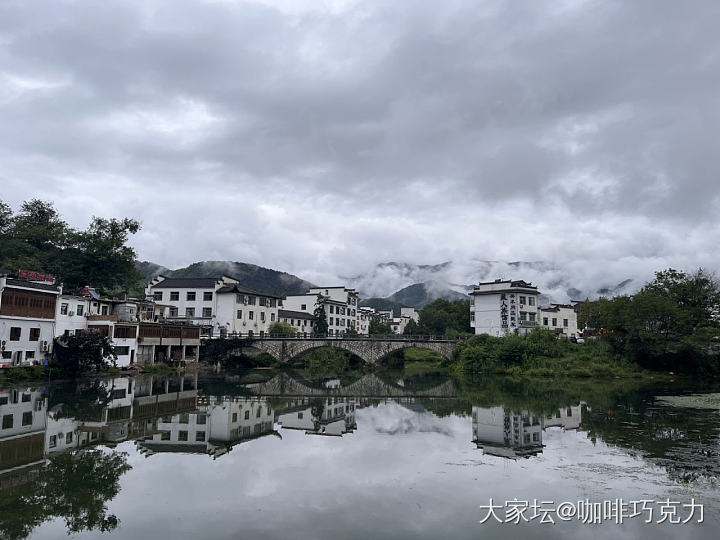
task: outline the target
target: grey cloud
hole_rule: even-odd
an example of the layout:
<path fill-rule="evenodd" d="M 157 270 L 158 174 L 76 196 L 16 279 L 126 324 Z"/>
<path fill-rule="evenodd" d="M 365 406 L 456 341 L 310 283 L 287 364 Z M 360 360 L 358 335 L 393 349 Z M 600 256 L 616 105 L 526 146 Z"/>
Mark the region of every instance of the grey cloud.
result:
<path fill-rule="evenodd" d="M 170 266 L 211 258 L 238 259 L 297 272 L 310 280 L 348 274 L 386 259 L 431 263 L 450 258 L 527 259 L 526 254 L 575 264 L 580 252 L 586 263 L 637 257 L 648 265 L 660 262 L 710 263 L 720 205 L 719 162 L 712 130 L 720 119 L 717 21 L 720 7 L 712 1 L 689 6 L 670 1 L 554 3 L 466 2 L 351 2 L 334 10 L 296 5 L 291 13 L 267 3 L 160 1 L 143 2 L 2 3 L 0 15 L 0 196 L 14 204 L 33 196 L 52 198 L 73 223 L 87 221 L 88 211 L 140 217 L 146 227 L 135 243 L 142 257 Z M 283 211 L 279 218 L 257 210 L 268 203 Z M 575 240 L 590 235 L 595 252 Z M 693 252 L 682 245 L 691 236 Z"/>

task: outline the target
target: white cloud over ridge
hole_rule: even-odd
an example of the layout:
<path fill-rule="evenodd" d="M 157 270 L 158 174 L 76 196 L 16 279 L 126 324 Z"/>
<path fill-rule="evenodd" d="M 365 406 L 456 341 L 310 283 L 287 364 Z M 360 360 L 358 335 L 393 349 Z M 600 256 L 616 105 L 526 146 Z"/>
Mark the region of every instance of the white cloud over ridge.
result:
<path fill-rule="evenodd" d="M 0 9 L 0 198 L 15 206 L 32 197 L 51 199 L 71 224 L 85 227 L 91 215 L 137 217 L 144 229 L 132 240 L 141 258 L 174 268 L 199 260 L 239 260 L 288 271 L 311 281 L 325 283 L 370 272 L 377 263 L 391 261 L 425 264 L 454 261 L 446 280 L 466 284 L 481 279 L 473 261 L 545 261 L 584 290 L 633 278 L 637 284 L 665 266 L 718 269 L 720 165 L 712 130 L 720 118 L 718 36 L 715 27 L 720 5 L 709 1 L 690 7 L 670 1 L 556 3 L 452 2 L 276 2 L 152 0 L 141 2 L 4 2 Z M 546 287 L 567 288 L 546 275 Z"/>

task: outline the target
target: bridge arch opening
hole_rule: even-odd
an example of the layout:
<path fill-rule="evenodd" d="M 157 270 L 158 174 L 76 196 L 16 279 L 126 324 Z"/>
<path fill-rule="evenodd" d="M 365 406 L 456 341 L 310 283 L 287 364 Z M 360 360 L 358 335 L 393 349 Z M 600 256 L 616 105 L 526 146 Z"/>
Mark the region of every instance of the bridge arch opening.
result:
<path fill-rule="evenodd" d="M 434 365 L 438 367 L 445 362 L 451 360 L 447 355 L 427 346 L 423 344 L 410 342 L 402 345 L 380 357 L 377 361 L 377 366 L 387 369 L 403 369 L 409 366 L 416 366 L 422 364 L 430 366 Z"/>
<path fill-rule="evenodd" d="M 301 367 L 307 370 L 311 373 L 326 374 L 335 372 L 338 373 L 348 371 L 361 370 L 366 362 L 363 358 L 351 351 L 341 347 L 322 344 L 317 346 L 310 347 L 299 353 L 289 360 L 289 363 L 295 367 Z"/>

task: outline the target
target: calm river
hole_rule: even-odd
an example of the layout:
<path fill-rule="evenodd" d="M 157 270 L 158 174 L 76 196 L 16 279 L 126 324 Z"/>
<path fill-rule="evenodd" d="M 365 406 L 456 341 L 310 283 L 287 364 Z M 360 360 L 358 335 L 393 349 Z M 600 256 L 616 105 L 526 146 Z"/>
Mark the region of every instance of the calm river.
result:
<path fill-rule="evenodd" d="M 520 382 L 504 379 L 453 380 L 443 376 L 364 375 L 355 377 L 311 379 L 295 374 L 247 376 L 136 376 L 92 381 L 0 388 L 0 539 L 118 538 L 135 539 L 437 538 L 718 538 L 720 521 L 720 408 L 718 387 L 676 382 L 651 385 L 632 381 Z"/>

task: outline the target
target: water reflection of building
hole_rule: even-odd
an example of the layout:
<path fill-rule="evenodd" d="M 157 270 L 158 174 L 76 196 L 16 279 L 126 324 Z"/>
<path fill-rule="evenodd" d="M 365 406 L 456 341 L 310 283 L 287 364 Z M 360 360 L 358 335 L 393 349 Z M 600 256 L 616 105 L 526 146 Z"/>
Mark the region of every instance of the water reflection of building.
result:
<path fill-rule="evenodd" d="M 547 415 L 543 421 L 544 428 L 553 427 L 561 427 L 566 430 L 574 430 L 580 428 L 584 404 L 579 403 L 576 405 L 572 405 L 565 408 L 559 409 L 556 413 Z"/>
<path fill-rule="evenodd" d="M 559 409 L 555 413 L 540 417 L 527 410 L 512 411 L 501 406 L 490 408 L 472 407 L 473 441 L 486 454 L 514 459 L 540 454 L 543 450 L 542 435 L 545 428 L 558 427 L 569 430 L 578 429 L 581 424 L 583 411 L 587 408 L 585 403 L 570 406 Z"/>
<path fill-rule="evenodd" d="M 229 452 L 235 445 L 267 435 L 278 434 L 274 429 L 274 413 L 266 399 L 257 397 L 211 396 L 199 400 L 195 411 L 164 417 L 157 422 L 157 434 L 138 442 L 141 451 L 149 456 L 159 452 L 177 452 L 209 454 L 215 458 Z"/>
<path fill-rule="evenodd" d="M 512 411 L 501 406 L 490 408 L 472 407 L 473 441 L 485 454 L 514 459 L 521 457 L 528 457 L 542 452 L 542 427 L 540 418 L 526 410 L 518 411 Z"/>
<path fill-rule="evenodd" d="M 352 433 L 357 428 L 355 418 L 356 398 L 302 398 L 295 401 L 278 415 L 278 422 L 285 429 L 304 430 L 306 434 L 333 436 L 341 436 L 347 433 Z"/>
<path fill-rule="evenodd" d="M 34 464 L 42 461 L 44 457 L 44 443 L 46 427 L 46 421 L 47 399 L 40 390 L 28 388 L 15 388 L 0 391 L 0 473 Z"/>

